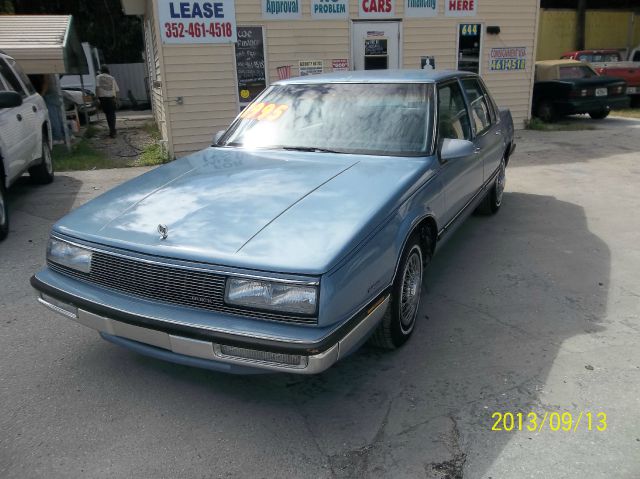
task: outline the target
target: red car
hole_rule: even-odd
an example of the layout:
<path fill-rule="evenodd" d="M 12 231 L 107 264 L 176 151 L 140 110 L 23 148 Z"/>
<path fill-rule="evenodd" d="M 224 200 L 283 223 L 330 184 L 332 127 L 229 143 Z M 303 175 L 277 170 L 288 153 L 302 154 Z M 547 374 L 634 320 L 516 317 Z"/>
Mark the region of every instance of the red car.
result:
<path fill-rule="evenodd" d="M 571 59 L 589 62 L 598 74 L 618 78 L 625 80 L 628 86 L 626 92 L 631 98 L 632 105 L 636 105 L 640 104 L 640 62 L 634 62 L 624 61 L 619 51 L 614 49 L 603 49 L 599 50 L 583 50 L 563 53 L 562 59 Z"/>

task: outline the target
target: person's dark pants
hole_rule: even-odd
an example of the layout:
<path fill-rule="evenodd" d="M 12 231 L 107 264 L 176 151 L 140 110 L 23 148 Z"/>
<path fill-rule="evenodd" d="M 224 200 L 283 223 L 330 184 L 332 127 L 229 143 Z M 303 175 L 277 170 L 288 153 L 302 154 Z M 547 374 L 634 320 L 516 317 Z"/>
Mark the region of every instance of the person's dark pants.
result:
<path fill-rule="evenodd" d="M 115 137 L 116 133 L 116 105 L 115 98 L 111 97 L 99 97 L 101 108 L 105 115 L 109 127 L 110 137 Z"/>

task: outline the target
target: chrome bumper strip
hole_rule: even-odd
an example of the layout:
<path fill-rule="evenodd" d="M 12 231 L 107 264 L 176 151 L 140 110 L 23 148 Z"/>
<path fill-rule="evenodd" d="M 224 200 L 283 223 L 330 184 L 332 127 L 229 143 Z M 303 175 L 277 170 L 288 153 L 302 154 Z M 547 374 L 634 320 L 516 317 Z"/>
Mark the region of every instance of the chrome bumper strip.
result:
<path fill-rule="evenodd" d="M 175 335 L 165 332 L 129 324 L 89 312 L 79 308 L 75 317 L 63 309 L 45 300 L 39 295 L 38 301 L 52 310 L 85 326 L 106 334 L 131 340 L 170 351 L 176 354 L 241 366 L 268 370 L 301 374 L 313 374 L 320 373 L 345 356 L 375 328 L 386 311 L 389 301 L 388 295 L 370 310 L 366 316 L 348 333 L 328 349 L 318 354 L 306 355 L 301 355 L 299 364 L 287 364 L 258 359 L 231 356 L 222 352 L 220 344 L 208 341 L 199 340 Z"/>

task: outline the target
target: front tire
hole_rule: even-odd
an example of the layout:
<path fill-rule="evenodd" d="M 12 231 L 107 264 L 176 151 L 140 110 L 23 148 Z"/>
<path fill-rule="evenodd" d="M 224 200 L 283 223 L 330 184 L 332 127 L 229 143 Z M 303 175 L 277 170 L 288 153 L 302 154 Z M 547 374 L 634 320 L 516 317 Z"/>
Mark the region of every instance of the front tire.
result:
<path fill-rule="evenodd" d="M 371 338 L 371 343 L 375 346 L 390 350 L 397 349 L 407 342 L 413 332 L 419 308 L 422 286 L 424 269 L 430 260 L 430 252 L 424 250 L 418 235 L 413 235 L 407 244 L 403 253 L 392 289 L 391 300 L 383 318 L 377 329 Z"/>
<path fill-rule="evenodd" d="M 9 216 L 7 200 L 6 194 L 6 190 L 4 184 L 4 179 L 0 170 L 0 242 L 7 237 L 9 230 Z"/>
<path fill-rule="evenodd" d="M 38 184 L 48 184 L 52 182 L 54 178 L 54 171 L 52 155 L 49 143 L 43 135 L 42 146 L 42 159 L 41 163 L 29 169 L 29 173 L 33 181 Z"/>
<path fill-rule="evenodd" d="M 597 111 L 589 112 L 589 116 L 593 119 L 597 119 L 597 120 L 606 118 L 609 115 L 610 111 L 608 110 L 599 110 Z"/>

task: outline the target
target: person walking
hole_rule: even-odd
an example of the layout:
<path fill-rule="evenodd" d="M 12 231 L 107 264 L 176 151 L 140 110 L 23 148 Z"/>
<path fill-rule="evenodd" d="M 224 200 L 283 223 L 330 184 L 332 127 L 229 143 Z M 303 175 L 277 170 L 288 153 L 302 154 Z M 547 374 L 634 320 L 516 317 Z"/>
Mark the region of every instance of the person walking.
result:
<path fill-rule="evenodd" d="M 99 99 L 102 111 L 103 111 L 106 117 L 109 129 L 109 136 L 114 139 L 116 135 L 116 100 L 119 88 L 114 77 L 110 75 L 110 72 L 107 66 L 102 66 L 101 70 L 101 74 L 97 75 L 96 80 L 96 93 Z"/>

